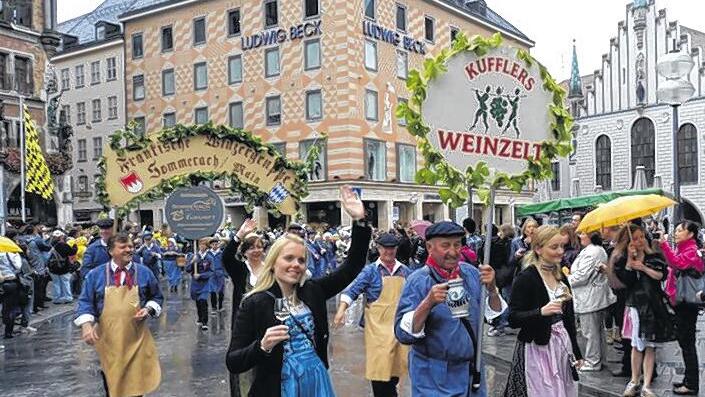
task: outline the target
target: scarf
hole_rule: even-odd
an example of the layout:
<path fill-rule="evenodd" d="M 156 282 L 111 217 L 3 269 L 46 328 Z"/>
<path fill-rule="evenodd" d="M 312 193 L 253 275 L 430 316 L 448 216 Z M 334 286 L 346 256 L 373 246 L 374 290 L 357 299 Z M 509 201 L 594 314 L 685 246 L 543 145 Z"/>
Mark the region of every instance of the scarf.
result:
<path fill-rule="evenodd" d="M 426 264 L 444 279 L 447 280 L 451 280 L 460 277 L 460 266 L 457 264 L 450 272 L 440 267 L 431 256 L 428 256 Z"/>
<path fill-rule="evenodd" d="M 125 285 L 129 288 L 127 289 L 131 289 L 133 285 L 133 277 L 131 273 L 126 269 L 121 267 L 117 267 L 114 274 L 114 280 L 115 286 L 121 286 L 121 279 L 120 275 L 123 271 L 125 274 Z"/>

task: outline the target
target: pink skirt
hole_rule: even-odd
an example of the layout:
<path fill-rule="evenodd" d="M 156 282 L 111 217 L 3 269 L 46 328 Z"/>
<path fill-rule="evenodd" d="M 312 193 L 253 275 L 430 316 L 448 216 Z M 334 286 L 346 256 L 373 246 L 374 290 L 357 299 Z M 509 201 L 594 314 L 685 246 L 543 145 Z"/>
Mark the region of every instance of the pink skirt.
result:
<path fill-rule="evenodd" d="M 552 325 L 551 336 L 548 345 L 542 346 L 529 342 L 525 346 L 525 375 L 528 397 L 578 397 L 578 386 L 572 377 L 568 354 L 572 354 L 571 340 L 561 321 Z"/>

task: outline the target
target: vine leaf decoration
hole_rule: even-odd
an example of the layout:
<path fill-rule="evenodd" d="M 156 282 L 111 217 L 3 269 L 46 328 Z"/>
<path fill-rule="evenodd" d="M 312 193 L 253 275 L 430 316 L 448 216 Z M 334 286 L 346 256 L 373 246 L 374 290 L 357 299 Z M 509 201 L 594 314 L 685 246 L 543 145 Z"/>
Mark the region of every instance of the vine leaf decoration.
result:
<path fill-rule="evenodd" d="M 245 130 L 222 125 L 215 125 L 210 122 L 202 125 L 176 125 L 157 132 L 157 140 L 163 143 L 180 141 L 190 137 L 203 135 L 232 140 L 246 145 L 260 152 L 274 156 L 274 169 L 279 170 L 289 170 L 294 171 L 296 178 L 290 193 L 297 202 L 308 195 L 308 176 L 321 148 L 311 149 L 315 152 L 309 155 L 305 162 L 288 160 L 279 153 L 275 146 L 263 142 L 262 139 Z M 194 181 L 228 180 L 231 184 L 230 190 L 246 204 L 246 211 L 251 212 L 255 206 L 262 206 L 275 216 L 281 215 L 274 205 L 268 201 L 268 192 L 263 192 L 256 186 L 238 181 L 237 176 L 228 172 L 213 172 L 203 171 L 174 177 L 162 180 L 159 184 L 145 193 L 132 199 L 122 207 L 116 208 L 117 217 L 125 217 L 140 204 L 163 199 L 178 188 L 192 185 Z M 128 152 L 143 150 L 151 144 L 150 139 L 136 131 L 137 124 L 131 121 L 124 130 L 115 131 L 109 138 L 109 147 L 121 157 Z M 112 207 L 106 190 L 105 180 L 106 170 L 106 160 L 103 156 L 97 164 L 101 175 L 96 179 L 97 201 L 107 210 Z"/>
<path fill-rule="evenodd" d="M 547 108 L 551 121 L 551 131 L 554 139 L 543 142 L 541 148 L 543 155 L 538 159 L 528 159 L 528 167 L 522 174 L 512 175 L 502 172 L 497 172 L 492 175 L 486 162 L 480 161 L 464 170 L 459 170 L 449 164 L 441 153 L 430 142 L 428 136 L 430 129 L 423 120 L 421 110 L 426 99 L 429 84 L 447 72 L 447 61 L 460 53 L 469 51 L 480 57 L 501 45 L 503 41 L 501 34 L 497 33 L 488 38 L 476 35 L 469 38 L 462 32 L 457 35 L 452 47 L 443 49 L 437 56 L 425 59 L 421 70 L 410 70 L 406 84 L 410 93 L 408 102 L 400 102 L 396 109 L 396 114 L 399 119 L 406 119 L 408 132 L 416 138 L 418 147 L 425 161 L 425 166 L 417 171 L 416 182 L 420 184 L 433 185 L 440 185 L 439 194 L 444 203 L 457 207 L 464 206 L 468 197 L 468 185 L 476 190 L 482 202 L 487 203 L 489 199 L 489 188 L 506 188 L 518 193 L 531 181 L 545 180 L 553 176 L 551 162 L 558 157 L 567 157 L 572 151 L 572 135 L 573 119 L 564 105 L 565 91 L 551 76 L 546 68 L 535 59 L 525 49 L 517 49 L 517 57 L 529 67 L 536 65 L 539 70 L 543 88 L 552 94 L 552 102 Z"/>

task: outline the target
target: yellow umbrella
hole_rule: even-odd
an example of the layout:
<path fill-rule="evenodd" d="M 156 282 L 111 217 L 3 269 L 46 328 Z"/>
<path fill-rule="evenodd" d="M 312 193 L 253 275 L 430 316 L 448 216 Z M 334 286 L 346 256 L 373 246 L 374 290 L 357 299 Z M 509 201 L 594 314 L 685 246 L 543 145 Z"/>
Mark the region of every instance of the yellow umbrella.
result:
<path fill-rule="evenodd" d="M 0 253 L 18 253 L 22 252 L 21 248 L 12 240 L 6 237 L 2 236 L 0 236 Z"/>
<path fill-rule="evenodd" d="M 654 214 L 666 208 L 676 205 L 675 201 L 667 197 L 653 194 L 647 195 L 640 195 L 620 197 L 602 205 L 585 215 L 576 231 L 589 233 L 589 232 L 601 230 L 602 228 L 622 225 L 633 219 L 646 217 Z"/>

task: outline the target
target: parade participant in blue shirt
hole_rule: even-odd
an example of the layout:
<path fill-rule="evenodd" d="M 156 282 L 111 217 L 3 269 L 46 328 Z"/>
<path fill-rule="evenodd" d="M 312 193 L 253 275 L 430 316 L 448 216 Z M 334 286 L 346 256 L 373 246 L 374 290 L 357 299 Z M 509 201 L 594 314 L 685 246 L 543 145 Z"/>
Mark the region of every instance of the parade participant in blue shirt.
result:
<path fill-rule="evenodd" d="M 223 252 L 220 248 L 220 243 L 219 238 L 215 237 L 210 239 L 209 248 L 207 255 L 210 259 L 213 267 L 213 275 L 209 280 L 210 297 L 211 301 L 211 307 L 214 314 L 223 311 L 224 292 L 225 280 L 225 271 L 223 267 L 222 260 Z"/>
<path fill-rule="evenodd" d="M 113 231 L 114 221 L 111 219 L 100 219 L 96 223 L 100 230 L 100 238 L 92 242 L 88 247 L 84 255 L 82 266 L 80 272 L 81 278 L 85 278 L 88 273 L 93 269 L 110 261 L 110 255 L 108 251 L 108 241 L 113 235 Z"/>
<path fill-rule="evenodd" d="M 177 264 L 178 258 L 182 255 L 175 239 L 169 237 L 166 250 L 163 254 L 163 260 L 170 290 L 170 292 L 174 293 L 178 292 L 178 286 L 181 282 L 182 276 L 181 274 L 182 270 Z"/>
<path fill-rule="evenodd" d="M 440 396 L 449 397 L 486 397 L 487 392 L 484 380 L 479 378 L 482 368 L 475 369 L 476 340 L 482 331 L 478 329 L 481 313 L 481 289 L 483 284 L 488 291 L 487 306 L 484 314 L 488 321 L 497 317 L 508 307 L 496 289 L 494 270 L 489 266 L 482 265 L 478 268 L 460 261 L 461 241 L 465 230 L 454 222 L 442 221 L 430 226 L 426 231 L 426 245 L 429 255 L 425 266 L 408 277 L 401 296 L 395 319 L 395 334 L 400 342 L 412 346 L 409 356 L 409 373 L 412 389 L 412 397 Z M 480 383 L 477 391 L 472 387 L 472 383 Z"/>
<path fill-rule="evenodd" d="M 380 255 L 377 261 L 366 266 L 353 282 L 340 294 L 340 304 L 333 324 L 338 327 L 343 324 L 346 310 L 359 295 L 364 293 L 367 303 L 364 314 L 365 322 L 366 378 L 371 381 L 374 397 L 396 397 L 398 380 L 407 373 L 407 365 L 408 347 L 399 344 L 394 334 L 394 316 L 406 278 L 412 272 L 407 266 L 396 260 L 397 248 L 400 242 L 396 236 L 390 233 L 382 233 L 376 240 Z"/>
<path fill-rule="evenodd" d="M 210 278 L 214 275 L 212 259 L 208 252 L 208 247 L 210 242 L 210 238 L 204 238 L 198 241 L 198 251 L 195 255 L 191 254 L 185 269 L 186 272 L 192 274 L 191 287 L 190 289 L 191 299 L 196 302 L 197 313 L 198 319 L 196 323 L 203 331 L 208 330 L 208 299 L 211 293 L 209 282 Z"/>
<path fill-rule="evenodd" d="M 152 231 L 145 231 L 142 238 L 143 240 L 143 244 L 138 251 L 138 255 L 142 258 L 142 264 L 149 268 L 157 279 L 159 279 L 162 250 L 158 243 L 154 241 Z"/>
<path fill-rule="evenodd" d="M 113 259 L 93 269 L 87 274 L 77 306 L 75 324 L 82 328 L 82 338 L 87 344 L 95 346 L 100 359 L 107 396 L 120 397 L 144 395 L 157 389 L 162 378 L 155 344 L 145 320 L 148 316 L 158 317 L 162 309 L 163 297 L 156 279 L 148 268 L 132 262 L 133 246 L 128 235 L 120 233 L 108 240 L 108 250 Z"/>

